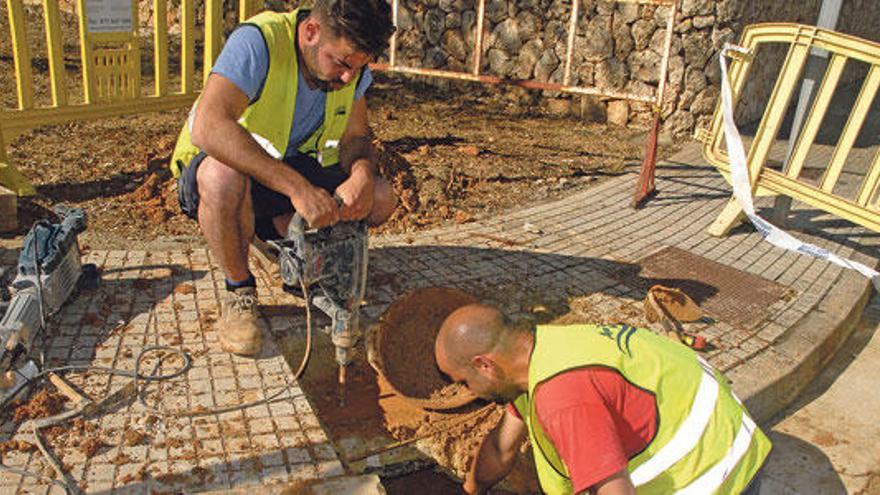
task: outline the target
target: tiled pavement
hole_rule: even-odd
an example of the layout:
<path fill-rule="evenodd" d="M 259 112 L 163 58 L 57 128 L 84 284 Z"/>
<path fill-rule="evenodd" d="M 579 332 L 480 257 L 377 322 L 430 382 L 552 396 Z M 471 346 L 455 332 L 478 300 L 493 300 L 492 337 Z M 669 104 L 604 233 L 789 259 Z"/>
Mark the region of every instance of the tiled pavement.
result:
<path fill-rule="evenodd" d="M 510 312 L 529 312 L 539 303 L 563 302 L 570 305 L 560 310 L 585 320 L 623 314 L 640 325 L 642 292 L 636 262 L 666 246 L 673 246 L 789 287 L 789 296 L 773 303 L 759 323 L 746 327 L 715 319 L 690 325 L 688 330 L 704 334 L 719 348 L 708 354 L 709 361 L 726 373 L 757 416 L 764 419 L 783 406 L 809 381 L 848 333 L 847 321 L 859 313 L 869 288 L 866 280 L 827 263 L 773 248 L 744 225 L 722 240 L 710 237 L 704 232 L 729 196 L 729 187 L 714 170 L 703 165 L 697 148 L 691 145 L 658 168 L 658 197 L 636 212 L 628 207 L 634 187 L 634 174 L 626 174 L 560 200 L 520 209 L 502 215 L 422 233 L 372 238 L 367 318 L 373 321 L 390 302 L 405 291 L 424 286 L 453 286 L 499 301 Z M 235 412 L 197 417 L 172 413 L 162 417 L 135 403 L 118 407 L 75 427 L 107 444 L 87 457 L 71 432 L 61 433 L 49 443 L 90 493 L 216 490 L 348 474 L 302 390 L 290 380 L 291 368 L 272 344 L 257 361 L 230 356 L 220 350 L 211 326 L 218 315 L 223 277 L 205 249 L 170 252 L 120 251 L 89 252 L 84 260 L 102 266 L 104 282 L 99 290 L 79 295 L 52 320 L 46 358 L 50 364 L 90 364 L 132 370 L 138 350 L 149 344 L 163 344 L 189 352 L 194 365 L 186 377 L 147 386 L 146 403 L 167 411 L 192 411 L 241 403 L 287 389 L 284 400 Z M 870 264 L 877 263 L 880 236 L 796 205 L 792 217 L 809 231 L 796 234 L 834 252 Z M 277 279 L 265 266 L 257 270 L 266 329 L 273 335 L 303 333 L 304 321 L 298 300 L 280 291 Z M 69 379 L 95 398 L 127 384 L 128 377 L 73 373 Z M 2 493 L 62 492 L 42 481 L 3 472 L 0 476 Z M 51 475 L 39 452 L 3 453 L 2 463 Z M 28 440 L 29 430 L 3 424 L 2 436 Z M 161 370 L 173 370 L 181 361 L 171 356 Z M 15 253 L 1 250 L 7 267 Z M 757 202 L 759 208 L 771 204 L 764 198 Z"/>

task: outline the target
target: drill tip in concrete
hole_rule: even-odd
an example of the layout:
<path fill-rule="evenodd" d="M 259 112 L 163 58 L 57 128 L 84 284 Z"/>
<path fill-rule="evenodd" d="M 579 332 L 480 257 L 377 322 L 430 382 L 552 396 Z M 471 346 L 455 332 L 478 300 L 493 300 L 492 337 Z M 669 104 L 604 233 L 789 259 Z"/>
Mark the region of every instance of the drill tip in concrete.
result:
<path fill-rule="evenodd" d="M 344 407 L 346 400 L 346 365 L 339 365 L 338 386 L 338 393 L 339 403 L 340 407 Z"/>

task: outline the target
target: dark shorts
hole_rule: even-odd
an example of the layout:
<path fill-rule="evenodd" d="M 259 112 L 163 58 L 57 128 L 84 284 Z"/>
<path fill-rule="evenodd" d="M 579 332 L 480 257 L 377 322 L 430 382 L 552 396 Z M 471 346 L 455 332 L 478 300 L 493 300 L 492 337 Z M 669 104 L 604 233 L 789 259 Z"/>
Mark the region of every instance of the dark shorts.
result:
<path fill-rule="evenodd" d="M 271 218 L 293 212 L 293 207 L 288 197 L 271 189 L 252 179 L 251 184 L 251 195 L 255 220 L 255 230 L 258 237 L 264 240 L 276 239 L 282 237 L 275 228 Z M 323 168 L 319 162 L 308 156 L 302 155 L 285 159 L 284 162 L 299 173 L 315 186 L 320 187 L 333 194 L 338 186 L 348 178 L 348 174 L 338 165 Z M 191 160 L 189 165 L 183 169 L 178 180 L 178 197 L 181 210 L 189 217 L 198 220 L 199 197 L 197 181 L 198 167 L 207 155 L 201 151 Z"/>

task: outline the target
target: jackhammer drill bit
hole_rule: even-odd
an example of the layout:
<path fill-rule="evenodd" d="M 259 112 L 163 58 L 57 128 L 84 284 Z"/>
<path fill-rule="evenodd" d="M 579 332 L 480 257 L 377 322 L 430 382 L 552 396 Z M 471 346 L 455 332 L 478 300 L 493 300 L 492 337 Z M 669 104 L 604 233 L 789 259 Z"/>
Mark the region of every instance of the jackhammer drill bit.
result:
<path fill-rule="evenodd" d="M 346 366 L 341 364 L 339 365 L 338 380 L 338 398 L 340 407 L 344 407 L 346 403 Z"/>

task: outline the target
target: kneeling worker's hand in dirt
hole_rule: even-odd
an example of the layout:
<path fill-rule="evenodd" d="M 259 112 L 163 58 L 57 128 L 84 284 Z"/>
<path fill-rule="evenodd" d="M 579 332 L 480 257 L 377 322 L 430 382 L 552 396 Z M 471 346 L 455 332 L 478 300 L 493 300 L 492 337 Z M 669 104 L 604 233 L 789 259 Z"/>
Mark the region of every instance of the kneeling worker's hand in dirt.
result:
<path fill-rule="evenodd" d="M 291 202 L 294 208 L 305 220 L 311 228 L 320 228 L 335 224 L 340 220 L 340 211 L 335 200 L 330 195 L 327 191 L 321 188 L 309 185 L 300 190 L 297 194 L 291 197 Z"/>
<path fill-rule="evenodd" d="M 372 209 L 374 198 L 374 190 L 375 184 L 372 175 L 367 171 L 356 167 L 352 172 L 351 176 L 336 189 L 336 195 L 343 201 L 340 210 L 340 218 L 342 221 L 359 220 L 368 216 Z"/>
<path fill-rule="evenodd" d="M 488 487 L 482 486 L 476 482 L 473 472 L 469 472 L 466 476 L 462 488 L 465 493 L 469 495 L 481 495 L 487 493 Z"/>

